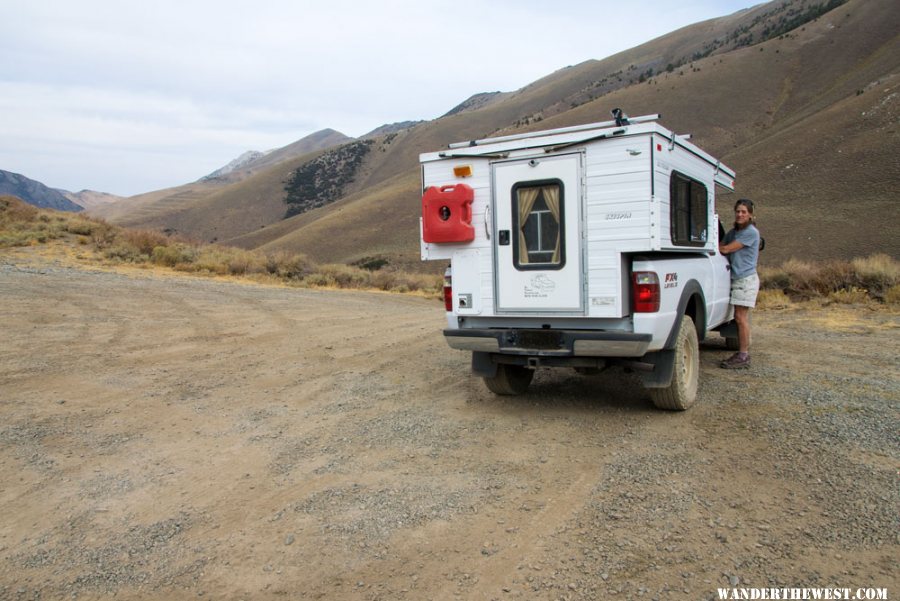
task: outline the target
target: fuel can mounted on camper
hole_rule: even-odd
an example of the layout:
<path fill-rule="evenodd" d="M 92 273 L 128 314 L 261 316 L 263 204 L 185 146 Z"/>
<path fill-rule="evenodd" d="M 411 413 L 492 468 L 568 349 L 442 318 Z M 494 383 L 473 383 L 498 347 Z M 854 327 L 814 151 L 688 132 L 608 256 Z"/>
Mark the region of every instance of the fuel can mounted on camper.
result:
<path fill-rule="evenodd" d="M 472 225 L 472 205 L 474 198 L 474 190 L 466 184 L 457 184 L 441 186 L 431 186 L 426 189 L 422 198 L 423 230 L 423 240 L 428 243 L 446 243 L 469 242 L 475 239 L 475 231 Z"/>

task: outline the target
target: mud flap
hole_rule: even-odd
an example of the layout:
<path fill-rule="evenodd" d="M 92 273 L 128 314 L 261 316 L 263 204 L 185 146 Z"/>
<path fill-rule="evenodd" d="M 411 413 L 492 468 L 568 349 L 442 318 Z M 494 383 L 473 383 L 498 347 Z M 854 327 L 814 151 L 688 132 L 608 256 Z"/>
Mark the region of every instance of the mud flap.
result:
<path fill-rule="evenodd" d="M 475 376 L 485 378 L 492 378 L 497 376 L 497 364 L 492 361 L 490 353 L 475 351 L 472 355 L 472 371 Z"/>
<path fill-rule="evenodd" d="M 736 321 L 732 320 L 714 329 L 722 336 L 728 338 L 738 338 L 738 330 Z"/>
<path fill-rule="evenodd" d="M 655 368 L 651 371 L 643 371 L 639 373 L 642 383 L 645 388 L 664 388 L 670 385 L 674 374 L 675 354 L 675 350 L 663 350 L 646 354 L 640 361 L 652 364 Z"/>

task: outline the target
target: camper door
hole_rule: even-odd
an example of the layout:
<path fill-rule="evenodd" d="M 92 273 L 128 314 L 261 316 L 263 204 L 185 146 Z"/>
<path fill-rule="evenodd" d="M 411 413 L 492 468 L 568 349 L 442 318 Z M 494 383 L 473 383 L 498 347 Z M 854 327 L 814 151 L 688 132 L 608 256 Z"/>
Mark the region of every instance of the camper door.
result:
<path fill-rule="evenodd" d="M 493 164 L 494 197 L 495 299 L 497 312 L 560 312 L 583 315 L 583 285 L 580 226 L 581 216 L 581 154 L 572 154 Z"/>

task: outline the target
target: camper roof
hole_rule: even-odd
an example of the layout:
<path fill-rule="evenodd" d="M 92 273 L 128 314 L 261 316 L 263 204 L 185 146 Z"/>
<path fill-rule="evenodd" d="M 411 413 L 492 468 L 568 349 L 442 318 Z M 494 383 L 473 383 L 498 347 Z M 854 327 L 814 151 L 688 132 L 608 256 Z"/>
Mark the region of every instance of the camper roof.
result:
<path fill-rule="evenodd" d="M 616 120 L 568 127 L 453 143 L 444 151 L 420 154 L 421 163 L 458 158 L 506 159 L 513 153 L 527 155 L 539 150 L 545 154 L 607 138 L 656 134 L 667 140 L 670 147 L 678 146 L 709 163 L 716 171 L 715 179 L 716 183 L 730 190 L 734 189 L 734 171 L 689 141 L 689 135 L 678 135 L 657 123 L 658 115 L 649 115 L 629 119 L 627 124 L 617 125 Z"/>

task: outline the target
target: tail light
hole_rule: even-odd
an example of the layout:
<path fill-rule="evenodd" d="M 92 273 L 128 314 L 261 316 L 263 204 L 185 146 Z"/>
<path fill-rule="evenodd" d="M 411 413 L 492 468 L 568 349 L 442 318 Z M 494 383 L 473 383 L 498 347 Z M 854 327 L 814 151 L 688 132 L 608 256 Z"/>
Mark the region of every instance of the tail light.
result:
<path fill-rule="evenodd" d="M 445 310 L 448 312 L 452 312 L 453 308 L 452 278 L 451 274 L 451 270 L 448 266 L 444 274 L 443 297 L 444 298 Z"/>
<path fill-rule="evenodd" d="M 660 289 L 659 280 L 657 274 L 653 272 L 633 272 L 633 304 L 635 313 L 650 313 L 657 312 L 660 307 Z"/>

